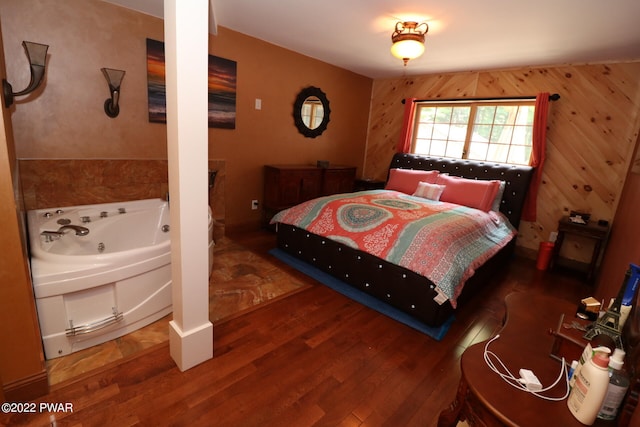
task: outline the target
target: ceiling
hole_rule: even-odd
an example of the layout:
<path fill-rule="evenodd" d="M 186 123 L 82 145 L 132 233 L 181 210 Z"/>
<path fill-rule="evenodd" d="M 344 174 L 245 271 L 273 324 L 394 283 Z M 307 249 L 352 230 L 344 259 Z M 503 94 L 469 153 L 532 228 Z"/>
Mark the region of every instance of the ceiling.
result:
<path fill-rule="evenodd" d="M 611 2 L 600 0 L 451 0 L 447 1 L 425 0 L 415 1 L 399 0 L 210 0 L 216 24 L 372 78 L 396 77 L 410 75 L 534 66 L 640 60 L 640 0 L 618 0 Z M 391 35 L 397 21 L 428 22 L 425 54 L 404 67 L 402 61 L 390 55 Z M 103 0 L 158 17 L 162 17 L 164 0 Z M 210 17 L 211 32 L 215 34 L 215 25 Z"/>

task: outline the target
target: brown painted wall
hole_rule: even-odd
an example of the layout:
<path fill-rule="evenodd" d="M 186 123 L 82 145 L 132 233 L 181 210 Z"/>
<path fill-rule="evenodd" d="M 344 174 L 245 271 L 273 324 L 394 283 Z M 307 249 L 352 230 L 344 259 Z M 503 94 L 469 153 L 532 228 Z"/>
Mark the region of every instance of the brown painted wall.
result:
<path fill-rule="evenodd" d="M 47 379 L 30 277 L 26 261 L 25 238 L 20 220 L 21 201 L 19 185 L 17 162 L 9 112 L 4 108 L 0 124 L 0 200 L 0 223 L 2 227 L 0 266 L 0 350 L 0 400 L 9 399 L 16 401 L 29 399 L 47 391 Z M 4 56 L 0 50 L 0 77 L 5 77 Z M 3 41 L 0 34 L 0 46 Z"/>
<path fill-rule="evenodd" d="M 608 247 L 604 257 L 595 293 L 596 299 L 608 301 L 616 297 L 621 287 L 627 285 L 624 281 L 624 275 L 631 262 L 640 266 L 640 225 L 638 221 L 640 206 L 640 140 L 639 140 L 633 162 L 622 192 L 621 200 L 614 221 L 615 226 L 612 230 Z M 640 367 L 640 360 L 636 359 L 634 368 L 629 363 L 630 352 L 627 350 L 626 370 L 635 369 L 636 376 Z M 640 425 L 640 409 L 636 408 L 628 425 Z M 640 350 L 635 342 L 634 351 L 637 357 Z M 636 313 L 638 313 L 638 307 L 635 307 Z"/>
<path fill-rule="evenodd" d="M 361 170 L 364 158 L 369 104 L 372 81 L 361 76 L 246 36 L 220 28 L 220 35 L 213 39 L 213 52 L 217 55 L 238 61 L 238 111 L 235 131 L 216 129 L 210 130 L 210 151 L 214 158 L 226 159 L 226 187 L 227 191 L 226 216 L 228 226 L 245 223 L 259 219 L 259 213 L 250 210 L 250 199 L 262 200 L 263 188 L 263 164 L 290 163 L 314 164 L 318 159 L 328 160 L 332 163 L 356 166 Z M 317 138 L 306 138 L 294 127 L 292 113 L 294 101 L 299 91 L 309 85 L 317 86 L 325 92 L 330 102 L 331 118 L 327 130 Z M 254 107 L 256 97 L 262 100 L 262 109 L 256 111 Z"/>
<path fill-rule="evenodd" d="M 536 251 L 540 242 L 548 239 L 549 233 L 557 229 L 558 220 L 572 209 L 592 213 L 593 220 L 603 219 L 613 221 L 640 127 L 640 62 L 610 64 L 529 68 L 507 70 L 442 74 L 403 79 L 376 80 L 374 84 L 368 142 L 365 164 L 365 175 L 376 178 L 384 178 L 400 132 L 403 106 L 400 102 L 403 98 L 414 97 L 427 99 L 477 97 L 497 97 L 535 95 L 540 92 L 560 93 L 562 99 L 551 103 L 548 125 L 547 160 L 544 167 L 543 180 L 538 200 L 538 218 L 536 222 L 521 222 L 518 243 L 520 248 Z M 566 238 L 561 256 L 583 262 L 589 261 L 594 241 Z"/>
<path fill-rule="evenodd" d="M 166 125 L 148 122 L 147 103 L 146 38 L 163 40 L 162 20 L 96 0 L 26 0 L 18 2 L 1 0 L 0 17 L 4 26 L 7 73 L 15 89 L 25 87 L 29 79 L 26 59 L 21 43 L 24 39 L 50 45 L 46 83 L 38 92 L 12 110 L 18 159 L 166 159 Z M 362 167 L 372 80 L 227 29 L 220 27 L 218 35 L 210 37 L 210 53 L 238 62 L 236 130 L 209 129 L 209 159 L 222 159 L 226 165 L 225 215 L 227 226 L 258 226 L 260 219 L 259 211 L 251 211 L 250 200 L 262 198 L 262 166 L 269 163 L 314 163 L 319 159 Z M 303 138 L 293 125 L 292 106 L 298 92 L 309 84 L 319 87 L 327 94 L 332 112 L 327 132 L 315 139 Z M 100 70 L 104 67 L 126 70 L 122 86 L 120 115 L 113 120 L 103 113 L 103 102 L 108 96 L 107 84 Z M 256 97 L 262 100 L 262 110 L 254 109 Z"/>
<path fill-rule="evenodd" d="M 621 287 L 627 284 L 623 281 L 625 273 L 631 263 L 640 265 L 640 226 L 638 222 L 640 207 L 640 153 L 640 145 L 636 152 L 635 161 L 626 180 L 620 203 L 615 216 L 615 225 L 611 232 L 608 248 L 604 257 L 598 282 L 596 296 L 598 300 L 605 299 L 605 301 L 616 297 Z"/>

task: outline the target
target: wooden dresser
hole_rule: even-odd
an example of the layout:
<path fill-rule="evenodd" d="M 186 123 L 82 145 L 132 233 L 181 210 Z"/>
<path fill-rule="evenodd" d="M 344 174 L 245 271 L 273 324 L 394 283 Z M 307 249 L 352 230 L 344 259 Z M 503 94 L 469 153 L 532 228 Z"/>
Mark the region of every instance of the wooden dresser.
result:
<path fill-rule="evenodd" d="M 334 165 L 324 168 L 311 165 L 266 165 L 264 180 L 264 220 L 266 224 L 273 215 L 279 211 L 314 198 L 326 195 L 350 192 L 354 190 L 356 167 L 348 166 Z"/>

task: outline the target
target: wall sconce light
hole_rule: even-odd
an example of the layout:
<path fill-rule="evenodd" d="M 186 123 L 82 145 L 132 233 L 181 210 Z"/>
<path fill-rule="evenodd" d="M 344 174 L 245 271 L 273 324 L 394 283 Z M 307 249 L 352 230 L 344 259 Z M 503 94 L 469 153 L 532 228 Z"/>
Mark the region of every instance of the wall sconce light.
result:
<path fill-rule="evenodd" d="M 408 22 L 397 22 L 395 29 L 392 35 L 392 40 L 393 44 L 391 48 L 392 55 L 403 60 L 405 67 L 409 60 L 417 58 L 423 54 L 425 49 L 424 44 L 425 40 L 425 36 L 429 28 L 427 23 L 419 23 L 410 21 Z"/>
<path fill-rule="evenodd" d="M 24 90 L 14 93 L 11 84 L 4 79 L 2 81 L 4 96 L 4 102 L 6 108 L 10 107 L 13 103 L 15 96 L 19 96 L 26 95 L 34 91 L 42 82 L 45 72 L 46 59 L 47 51 L 49 46 L 33 42 L 23 41 L 23 46 L 30 63 L 30 69 L 31 77 L 29 85 Z"/>
<path fill-rule="evenodd" d="M 105 112 L 109 117 L 114 118 L 118 116 L 119 112 L 119 106 L 120 86 L 126 71 L 106 68 L 102 68 L 101 70 L 105 76 L 109 86 L 111 97 L 106 99 L 104 103 L 104 108 Z"/>

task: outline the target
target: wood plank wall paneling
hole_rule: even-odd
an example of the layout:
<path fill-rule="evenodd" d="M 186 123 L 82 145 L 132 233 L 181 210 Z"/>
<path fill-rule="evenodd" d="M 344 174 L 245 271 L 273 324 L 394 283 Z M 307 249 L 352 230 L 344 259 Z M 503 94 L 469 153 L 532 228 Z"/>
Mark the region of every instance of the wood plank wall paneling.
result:
<path fill-rule="evenodd" d="M 547 139 L 547 160 L 544 167 L 543 180 L 538 200 L 538 218 L 536 222 L 521 222 L 518 245 L 535 256 L 540 242 L 547 240 L 550 232 L 555 231 L 559 219 L 573 209 L 590 213 L 593 220 L 613 220 L 638 136 L 640 124 L 640 60 L 626 63 L 546 67 L 405 77 L 401 79 L 382 79 L 374 81 L 368 143 L 364 170 L 367 177 L 385 180 L 387 167 L 396 147 L 402 123 L 403 106 L 401 100 L 408 97 L 435 99 L 439 98 L 498 97 L 535 95 L 540 92 L 560 93 L 561 99 L 550 104 Z M 582 262 L 589 262 L 593 245 L 593 241 L 568 238 L 563 248 L 563 257 Z"/>

